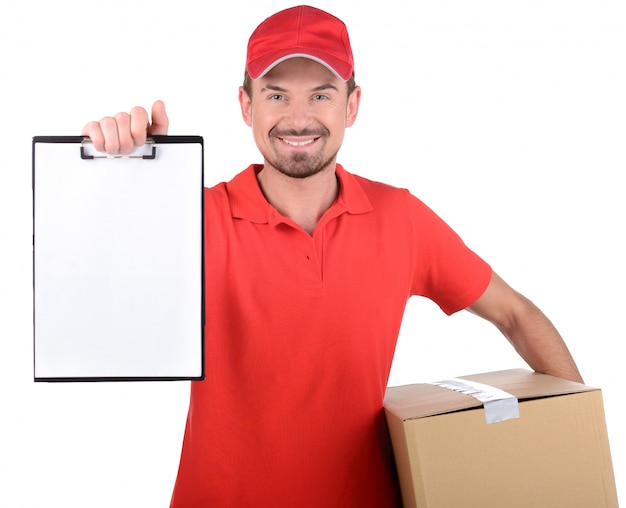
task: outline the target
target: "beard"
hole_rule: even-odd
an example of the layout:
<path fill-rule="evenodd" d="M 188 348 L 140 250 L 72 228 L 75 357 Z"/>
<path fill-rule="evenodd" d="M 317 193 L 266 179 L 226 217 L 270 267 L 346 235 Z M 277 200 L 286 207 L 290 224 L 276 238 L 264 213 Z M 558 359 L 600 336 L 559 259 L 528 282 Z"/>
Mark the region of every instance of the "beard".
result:
<path fill-rule="evenodd" d="M 292 136 L 308 137 L 313 136 L 319 139 L 315 142 L 323 144 L 318 151 L 313 153 L 294 153 L 290 155 L 281 154 L 274 150 L 273 157 L 264 156 L 265 160 L 273 167 L 283 174 L 292 178 L 303 179 L 314 175 L 329 167 L 335 161 L 338 151 L 328 157 L 324 152 L 325 140 L 329 134 L 328 130 L 324 128 L 314 130 L 310 129 L 306 129 L 300 132 L 292 131 L 276 131 L 273 129 L 270 133 L 270 137 L 275 139 L 283 137 Z M 279 139 L 277 139 L 278 144 L 283 142 Z"/>

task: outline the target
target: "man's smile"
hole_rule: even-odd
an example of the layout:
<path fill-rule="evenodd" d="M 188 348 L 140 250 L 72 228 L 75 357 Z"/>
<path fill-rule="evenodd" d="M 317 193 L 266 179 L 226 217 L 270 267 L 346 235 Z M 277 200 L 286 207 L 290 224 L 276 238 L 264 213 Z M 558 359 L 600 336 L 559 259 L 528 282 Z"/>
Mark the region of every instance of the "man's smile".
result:
<path fill-rule="evenodd" d="M 279 140 L 288 145 L 294 147 L 303 147 L 308 146 L 314 143 L 318 138 L 312 138 L 305 140 L 295 140 L 278 137 Z"/>

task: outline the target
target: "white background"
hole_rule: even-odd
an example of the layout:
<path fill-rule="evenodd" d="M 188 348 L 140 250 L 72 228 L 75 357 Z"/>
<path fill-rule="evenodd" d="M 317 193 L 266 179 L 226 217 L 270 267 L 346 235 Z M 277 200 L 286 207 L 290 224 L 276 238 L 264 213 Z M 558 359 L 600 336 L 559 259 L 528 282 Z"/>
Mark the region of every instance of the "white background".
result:
<path fill-rule="evenodd" d="M 603 389 L 618 492 L 626 492 L 626 458 L 623 363 L 626 207 L 623 196 L 626 161 L 626 7 L 618 0 L 347 1 L 325 0 L 316 4 L 347 21 L 355 53 L 357 82 L 364 88 L 360 118 L 348 132 L 339 160 L 351 171 L 409 189 L 431 206 L 512 285 L 537 303 L 563 333 L 588 383 Z M 171 119 L 171 134 L 203 134 L 207 151 L 207 186 L 229 178 L 252 162 L 260 162 L 250 133 L 238 114 L 237 89 L 242 79 L 247 37 L 260 21 L 277 10 L 294 5 L 281 1 L 231 0 L 227 2 L 142 0 L 70 1 L 23 0 L 3 6 L 0 29 L 0 505 L 10 507 L 167 507 L 176 472 L 188 400 L 188 383 L 104 384 L 34 384 L 32 364 L 31 139 L 33 135 L 73 135 L 89 120 L 165 99 Z M 448 319 L 431 302 L 414 299 L 409 304 L 390 381 L 391 385 L 525 366 L 495 329 L 464 311 Z"/>

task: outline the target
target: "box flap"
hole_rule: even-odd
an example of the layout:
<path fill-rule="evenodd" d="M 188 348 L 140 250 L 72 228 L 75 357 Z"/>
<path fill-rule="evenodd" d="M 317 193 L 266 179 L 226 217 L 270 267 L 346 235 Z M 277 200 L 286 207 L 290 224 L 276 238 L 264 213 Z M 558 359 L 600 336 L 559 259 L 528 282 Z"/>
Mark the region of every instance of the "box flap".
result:
<path fill-rule="evenodd" d="M 481 402 L 474 397 L 432 384 L 424 383 L 388 388 L 384 401 L 385 409 L 391 412 L 403 420 L 430 416 L 458 411 L 482 406 Z M 515 396 L 520 400 L 533 399 L 596 390 L 586 385 L 523 369 L 506 370 L 459 377 L 461 378 L 496 387 Z"/>

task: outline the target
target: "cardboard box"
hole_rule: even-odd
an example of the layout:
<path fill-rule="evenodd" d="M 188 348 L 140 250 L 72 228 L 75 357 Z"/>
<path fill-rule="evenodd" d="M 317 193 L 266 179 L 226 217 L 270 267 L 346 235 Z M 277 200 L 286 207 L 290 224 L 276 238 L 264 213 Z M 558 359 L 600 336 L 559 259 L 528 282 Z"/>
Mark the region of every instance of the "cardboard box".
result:
<path fill-rule="evenodd" d="M 499 418 L 498 413 L 511 411 L 510 401 L 505 401 L 509 408 L 495 409 L 497 423 L 486 423 L 486 408 L 492 404 L 492 394 L 484 392 L 470 395 L 434 384 L 419 384 L 388 388 L 385 400 L 385 411 L 392 441 L 405 508 L 523 508 L 616 508 L 618 504 L 601 391 L 592 387 L 521 369 L 517 369 L 456 378 L 454 382 L 477 382 L 501 390 L 518 398 L 518 418 Z M 490 400 L 485 404 L 475 397 Z"/>

